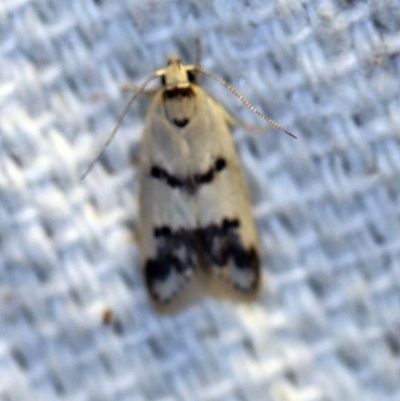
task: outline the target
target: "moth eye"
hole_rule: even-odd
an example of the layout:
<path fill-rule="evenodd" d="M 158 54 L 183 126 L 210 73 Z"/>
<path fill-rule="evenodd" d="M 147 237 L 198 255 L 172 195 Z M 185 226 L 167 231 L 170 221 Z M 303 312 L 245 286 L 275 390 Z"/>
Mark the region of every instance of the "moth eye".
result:
<path fill-rule="evenodd" d="M 194 83 L 196 80 L 196 74 L 192 71 L 187 71 L 188 78 L 189 82 Z"/>
<path fill-rule="evenodd" d="M 161 82 L 162 86 L 166 86 L 166 82 L 165 75 L 162 75 L 161 78 Z"/>

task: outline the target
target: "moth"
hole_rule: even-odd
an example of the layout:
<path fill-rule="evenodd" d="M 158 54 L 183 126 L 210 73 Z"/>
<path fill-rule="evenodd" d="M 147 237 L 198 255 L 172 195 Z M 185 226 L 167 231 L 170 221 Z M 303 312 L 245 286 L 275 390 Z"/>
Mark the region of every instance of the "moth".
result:
<path fill-rule="evenodd" d="M 206 294 L 235 301 L 253 301 L 258 297 L 261 286 L 261 272 L 258 237 L 253 216 L 248 187 L 231 134 L 231 127 L 235 122 L 234 118 L 196 83 L 199 74 L 208 75 L 221 83 L 255 113 L 289 135 L 293 135 L 260 112 L 222 78 L 197 65 L 183 65 L 179 57 L 170 56 L 166 67 L 155 72 L 135 91 L 120 117 L 113 131 L 99 154 L 86 171 L 85 176 L 111 141 L 134 100 L 154 78 L 161 78 L 162 88 L 156 91 L 146 117 L 140 152 L 139 175 L 139 226 L 138 239 L 145 283 L 154 308 L 161 313 L 171 313 L 176 312 Z"/>

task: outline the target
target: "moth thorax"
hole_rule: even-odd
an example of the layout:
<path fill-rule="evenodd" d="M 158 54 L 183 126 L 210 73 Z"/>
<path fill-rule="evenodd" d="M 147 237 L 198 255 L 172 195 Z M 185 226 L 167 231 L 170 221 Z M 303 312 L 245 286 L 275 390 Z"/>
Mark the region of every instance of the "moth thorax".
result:
<path fill-rule="evenodd" d="M 196 100 L 194 91 L 192 87 L 189 87 L 180 89 L 177 88 L 169 90 L 168 89 L 164 90 L 163 96 L 166 118 L 174 125 L 181 128 L 187 125 L 196 113 Z"/>

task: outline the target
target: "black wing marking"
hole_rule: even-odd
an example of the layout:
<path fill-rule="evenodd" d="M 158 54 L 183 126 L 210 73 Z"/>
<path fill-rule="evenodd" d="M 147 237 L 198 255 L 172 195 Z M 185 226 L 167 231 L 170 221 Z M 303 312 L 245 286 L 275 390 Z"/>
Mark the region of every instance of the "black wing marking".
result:
<path fill-rule="evenodd" d="M 212 224 L 207 227 L 193 230 L 182 228 L 172 231 L 168 226 L 156 227 L 153 232 L 157 242 L 157 252 L 155 258 L 147 260 L 145 264 L 145 276 L 148 289 L 154 301 L 163 304 L 168 304 L 182 292 L 199 269 L 203 269 L 202 273 L 212 272 L 230 285 L 237 291 L 245 295 L 253 293 L 258 289 L 260 274 L 260 266 L 258 254 L 254 247 L 246 248 L 242 245 L 238 231 L 241 222 L 237 219 L 225 219 L 219 224 Z"/>

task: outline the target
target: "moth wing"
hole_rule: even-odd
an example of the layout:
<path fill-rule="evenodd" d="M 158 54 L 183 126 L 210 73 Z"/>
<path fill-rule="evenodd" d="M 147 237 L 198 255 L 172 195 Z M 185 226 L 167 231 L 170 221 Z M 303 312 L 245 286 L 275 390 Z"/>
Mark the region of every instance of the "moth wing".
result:
<path fill-rule="evenodd" d="M 201 146 L 203 154 L 211 155 L 215 161 L 215 168 L 212 179 L 209 183 L 199 186 L 197 193 L 197 210 L 204 253 L 209 266 L 207 281 L 208 289 L 214 296 L 242 301 L 252 301 L 258 297 L 261 286 L 261 277 L 259 255 L 258 237 L 253 216 L 249 192 L 241 165 L 233 140 L 229 125 L 233 120 L 222 106 L 217 103 L 203 92 L 205 98 L 202 104 L 206 105 L 202 113 L 206 116 L 205 121 L 196 121 L 200 126 L 193 125 L 193 131 L 201 133 L 202 141 L 197 152 L 193 146 L 194 154 L 199 154 Z"/>
<path fill-rule="evenodd" d="M 225 216 L 222 221 L 222 226 L 218 232 L 204 241 L 207 245 L 211 268 L 208 280 L 209 291 L 215 296 L 240 301 L 252 301 L 258 298 L 261 286 L 261 277 L 258 240 L 246 183 L 242 177 L 243 173 L 239 165 L 237 169 L 233 168 L 226 175 L 219 178 L 219 188 L 203 188 L 199 204 L 208 204 L 213 201 L 215 205 L 212 210 L 208 209 L 204 216 L 204 220 L 208 220 L 209 216 L 216 215 Z M 223 193 L 230 195 L 230 202 L 225 202 L 220 199 Z"/>
<path fill-rule="evenodd" d="M 176 129 L 167 122 L 163 114 L 161 100 L 156 97 L 148 115 L 142 140 L 140 160 L 139 219 L 139 242 L 145 279 L 149 294 L 155 309 L 160 313 L 173 313 L 183 308 L 197 299 L 204 293 L 204 274 L 199 268 L 199 264 L 196 239 L 191 233 L 195 232 L 197 223 L 196 219 L 197 211 L 195 198 L 191 194 L 179 187 L 176 177 L 184 177 L 189 176 L 188 167 L 187 149 L 184 143 L 178 139 L 174 140 L 176 136 Z"/>

